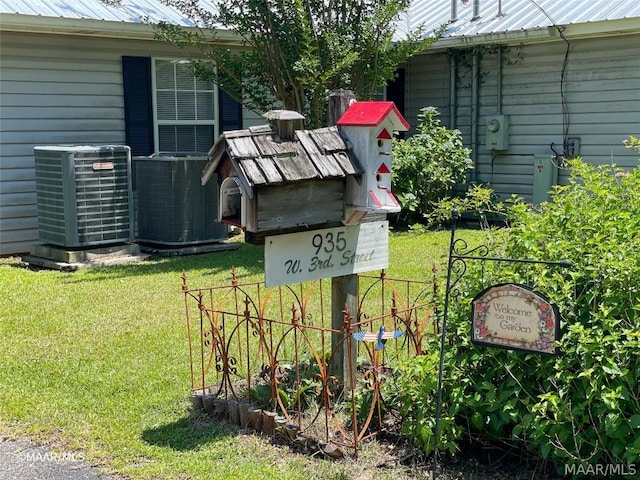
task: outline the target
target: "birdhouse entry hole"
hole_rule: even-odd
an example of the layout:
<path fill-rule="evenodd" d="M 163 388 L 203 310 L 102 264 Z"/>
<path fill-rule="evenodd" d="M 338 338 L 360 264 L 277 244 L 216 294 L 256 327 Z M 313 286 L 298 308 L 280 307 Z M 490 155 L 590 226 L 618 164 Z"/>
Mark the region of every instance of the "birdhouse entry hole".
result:
<path fill-rule="evenodd" d="M 219 222 L 240 227 L 242 226 L 241 222 L 242 204 L 242 191 L 237 177 L 228 177 L 223 181 L 220 190 L 219 215 Z"/>

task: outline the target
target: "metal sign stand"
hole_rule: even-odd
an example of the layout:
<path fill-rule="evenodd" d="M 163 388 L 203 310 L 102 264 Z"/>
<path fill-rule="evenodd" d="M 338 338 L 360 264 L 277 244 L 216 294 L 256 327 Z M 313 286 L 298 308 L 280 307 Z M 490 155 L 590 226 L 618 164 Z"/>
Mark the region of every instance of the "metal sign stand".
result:
<path fill-rule="evenodd" d="M 455 208 L 452 212 L 451 231 L 447 269 L 444 311 L 441 331 L 437 391 L 436 418 L 434 433 L 433 478 L 438 476 L 440 426 L 442 410 L 442 400 L 445 341 L 447 330 L 447 321 L 451 291 L 466 272 L 466 260 L 492 261 L 552 265 L 564 268 L 571 266 L 570 262 L 566 260 L 556 261 L 543 261 L 524 259 L 501 258 L 488 256 L 488 248 L 485 244 L 469 249 L 467 243 L 462 239 L 455 239 L 456 226 L 459 215 Z"/>

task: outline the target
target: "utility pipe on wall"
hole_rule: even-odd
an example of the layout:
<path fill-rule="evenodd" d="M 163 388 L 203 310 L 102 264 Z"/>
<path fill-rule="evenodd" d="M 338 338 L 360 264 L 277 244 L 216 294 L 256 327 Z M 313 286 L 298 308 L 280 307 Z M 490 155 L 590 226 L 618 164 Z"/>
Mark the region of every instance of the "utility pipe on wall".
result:
<path fill-rule="evenodd" d="M 474 47 L 472 57 L 472 73 L 471 112 L 471 142 L 473 167 L 472 177 L 472 181 L 479 182 L 479 175 L 478 168 L 479 164 L 478 155 L 479 141 L 478 143 L 479 133 L 478 123 L 479 117 L 479 54 L 477 48 Z M 479 0 L 473 0 L 473 15 L 471 21 L 477 21 L 480 17 L 480 11 Z"/>
<path fill-rule="evenodd" d="M 503 60 L 503 50 L 501 45 L 498 45 L 497 58 L 497 101 L 496 99 L 497 105 L 497 113 L 502 115 L 502 78 L 503 70 L 502 66 Z"/>
<path fill-rule="evenodd" d="M 456 129 L 457 105 L 457 93 L 456 89 L 457 67 L 457 61 L 455 55 L 450 55 L 450 75 L 449 108 L 449 123 L 448 127 L 451 129 Z M 457 20 L 457 0 L 451 0 L 451 6 L 450 21 L 453 22 Z"/>
<path fill-rule="evenodd" d="M 472 174 L 472 181 L 479 182 L 478 167 L 478 143 L 479 131 L 478 127 L 479 115 L 479 90 L 480 86 L 479 71 L 479 64 L 480 60 L 478 50 L 474 48 L 472 56 L 472 69 L 471 92 L 471 143 L 473 167 L 474 167 Z"/>

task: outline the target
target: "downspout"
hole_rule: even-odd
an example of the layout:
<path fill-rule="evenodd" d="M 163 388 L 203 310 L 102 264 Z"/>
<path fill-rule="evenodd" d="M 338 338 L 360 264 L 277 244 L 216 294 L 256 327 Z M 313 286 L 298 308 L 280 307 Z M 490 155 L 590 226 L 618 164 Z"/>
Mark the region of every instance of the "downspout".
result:
<path fill-rule="evenodd" d="M 449 129 L 456 129 L 457 111 L 457 58 L 454 54 L 450 54 L 450 80 L 449 111 Z"/>
<path fill-rule="evenodd" d="M 457 0 L 451 0 L 451 10 L 450 21 L 453 22 L 457 20 Z"/>
<path fill-rule="evenodd" d="M 478 168 L 478 143 L 479 129 L 478 129 L 479 113 L 479 53 L 477 48 L 474 47 L 472 59 L 472 73 L 471 96 L 471 142 L 473 169 L 472 181 L 477 182 L 479 181 Z"/>

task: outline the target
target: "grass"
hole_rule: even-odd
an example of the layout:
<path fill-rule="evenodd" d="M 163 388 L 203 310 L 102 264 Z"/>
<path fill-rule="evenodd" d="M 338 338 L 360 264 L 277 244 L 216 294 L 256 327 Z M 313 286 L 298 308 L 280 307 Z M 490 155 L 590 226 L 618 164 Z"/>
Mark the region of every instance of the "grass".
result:
<path fill-rule="evenodd" d="M 0 259 L 0 436 L 29 437 L 52 448 L 82 452 L 87 461 L 100 466 L 107 472 L 137 479 L 173 478 L 208 479 L 341 479 L 364 478 L 369 451 L 366 447 L 357 462 L 348 461 L 332 462 L 294 453 L 261 437 L 242 433 L 190 412 L 190 377 L 181 280 L 182 271 L 187 272 L 189 285 L 205 287 L 229 283 L 231 267 L 235 267 L 240 281 L 258 281 L 263 278 L 263 248 L 242 243 L 239 250 L 181 257 L 152 259 L 136 264 L 77 271 L 73 273 L 28 269 L 16 258 Z M 444 276 L 449 232 L 411 233 L 391 233 L 388 274 L 393 277 L 429 280 L 434 261 L 440 265 L 440 274 Z M 480 243 L 483 233 L 469 230 L 458 233 L 472 243 Z M 396 472 L 375 471 L 375 478 L 407 478 Z"/>

